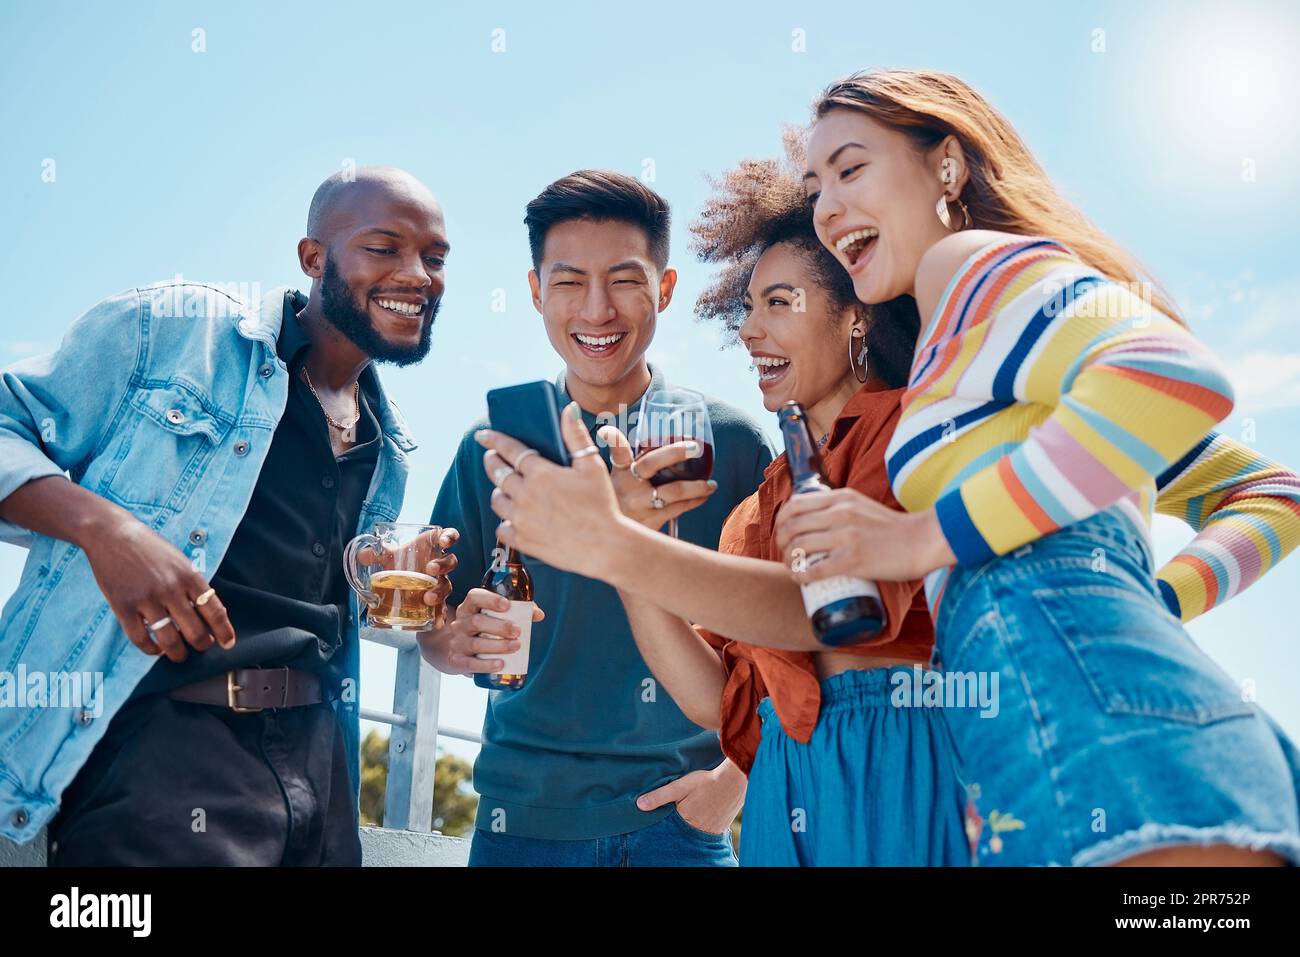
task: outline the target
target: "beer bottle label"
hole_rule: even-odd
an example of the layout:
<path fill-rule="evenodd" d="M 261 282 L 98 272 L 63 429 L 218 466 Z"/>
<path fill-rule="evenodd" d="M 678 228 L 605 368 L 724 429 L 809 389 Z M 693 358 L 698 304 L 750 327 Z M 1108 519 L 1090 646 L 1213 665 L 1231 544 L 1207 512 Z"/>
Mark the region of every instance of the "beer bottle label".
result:
<path fill-rule="evenodd" d="M 510 621 L 520 629 L 520 647 L 518 651 L 502 655 L 498 654 L 477 654 L 478 659 L 501 658 L 506 666 L 498 673 L 512 675 L 527 675 L 528 668 L 531 631 L 535 603 L 531 601 L 512 601 L 509 609 L 505 612 L 483 609 L 482 614 L 489 617 Z"/>
<path fill-rule="evenodd" d="M 860 596 L 870 596 L 879 600 L 879 591 L 873 582 L 850 576 L 837 576 L 815 581 L 800 586 L 806 612 L 810 617 L 822 608 L 833 602 L 843 599 Z M 810 556 L 807 560 L 808 569 L 825 558 L 825 553 Z"/>

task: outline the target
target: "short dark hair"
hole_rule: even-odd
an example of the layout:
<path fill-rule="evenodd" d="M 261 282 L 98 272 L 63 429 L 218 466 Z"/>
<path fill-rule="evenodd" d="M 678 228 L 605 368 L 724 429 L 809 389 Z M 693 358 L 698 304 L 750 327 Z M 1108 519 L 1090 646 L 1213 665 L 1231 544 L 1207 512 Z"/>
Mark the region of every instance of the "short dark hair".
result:
<path fill-rule="evenodd" d="M 651 259 L 661 273 L 666 269 L 669 257 L 670 210 L 665 199 L 634 177 L 608 170 L 579 170 L 552 183 L 527 205 L 525 219 L 534 269 L 540 270 L 546 236 L 552 227 L 572 220 L 613 221 L 629 223 L 644 230 Z"/>

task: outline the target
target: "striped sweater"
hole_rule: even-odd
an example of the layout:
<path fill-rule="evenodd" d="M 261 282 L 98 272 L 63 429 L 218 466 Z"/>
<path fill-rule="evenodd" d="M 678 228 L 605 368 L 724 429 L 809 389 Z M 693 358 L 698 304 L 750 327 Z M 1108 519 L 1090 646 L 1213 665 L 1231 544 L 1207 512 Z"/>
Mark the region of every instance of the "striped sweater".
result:
<path fill-rule="evenodd" d="M 1300 476 L 1254 453 L 1249 447 L 1213 432 L 1158 478 L 1157 512 L 1182 519 L 1198 531 L 1192 542 L 1161 568 L 1157 576 L 1160 591 L 1171 611 L 1186 622 L 1231 598 L 1265 574 L 1300 543 Z"/>
<path fill-rule="evenodd" d="M 1052 239 L 1019 237 L 991 244 L 968 258 L 954 275 L 919 338 L 898 427 L 887 451 L 887 465 L 896 497 L 911 512 L 933 507 L 959 565 L 978 563 L 1006 553 L 1118 503 L 1137 528 L 1148 530 L 1156 497 L 1156 480 L 1186 455 L 1232 408 L 1232 388 L 1218 360 L 1177 322 L 1154 309 L 1141 290 L 1111 281 Z M 937 609 L 948 570 L 939 569 L 925 583 L 932 610 Z"/>

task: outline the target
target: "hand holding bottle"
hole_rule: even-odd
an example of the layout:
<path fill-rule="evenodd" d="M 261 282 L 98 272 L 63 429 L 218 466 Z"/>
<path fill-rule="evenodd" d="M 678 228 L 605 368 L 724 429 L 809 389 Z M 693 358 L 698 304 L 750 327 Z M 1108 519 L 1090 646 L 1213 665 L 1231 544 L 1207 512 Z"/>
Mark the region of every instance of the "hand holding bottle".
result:
<path fill-rule="evenodd" d="M 934 509 L 913 513 L 897 511 L 850 488 L 830 490 L 816 496 L 794 496 L 778 511 L 774 537 L 788 565 L 795 558 L 794 549 L 801 549 L 805 556 L 823 552 L 826 557 L 793 576 L 801 585 L 839 575 L 854 575 L 881 581 L 908 581 L 922 578 L 932 570 L 954 564 L 955 558 L 943 535 Z"/>
<path fill-rule="evenodd" d="M 485 589 L 477 588 L 470 590 L 456 610 L 453 620 L 437 630 L 418 633 L 417 637 L 424 659 L 443 673 L 466 675 L 499 672 L 505 664 L 503 656 L 519 650 L 518 628 L 509 621 L 484 614 L 485 609 L 503 613 L 509 609 L 510 600 Z M 540 621 L 545 617 L 540 608 L 534 607 L 533 622 Z"/>

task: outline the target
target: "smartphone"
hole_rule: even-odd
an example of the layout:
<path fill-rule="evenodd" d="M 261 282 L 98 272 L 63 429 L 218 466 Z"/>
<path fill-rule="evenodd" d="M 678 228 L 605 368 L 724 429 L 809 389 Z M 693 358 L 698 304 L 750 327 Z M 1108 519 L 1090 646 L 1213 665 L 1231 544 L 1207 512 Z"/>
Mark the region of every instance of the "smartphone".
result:
<path fill-rule="evenodd" d="M 523 443 L 554 463 L 567 466 L 570 460 L 560 427 L 559 391 L 552 382 L 543 380 L 491 390 L 486 394 L 490 427 Z"/>

